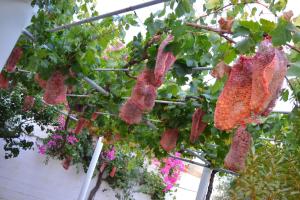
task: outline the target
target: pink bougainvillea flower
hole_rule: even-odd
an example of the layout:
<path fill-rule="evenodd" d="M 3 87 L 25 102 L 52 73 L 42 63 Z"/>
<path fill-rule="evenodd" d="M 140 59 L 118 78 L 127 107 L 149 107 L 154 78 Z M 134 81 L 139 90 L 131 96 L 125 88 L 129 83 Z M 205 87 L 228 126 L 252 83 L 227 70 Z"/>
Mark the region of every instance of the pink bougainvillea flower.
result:
<path fill-rule="evenodd" d="M 9 86 L 9 81 L 1 72 L 0 74 L 0 89 L 7 89 Z"/>
<path fill-rule="evenodd" d="M 64 115 L 63 114 L 59 115 L 58 119 L 57 117 L 58 127 L 56 127 L 56 130 L 64 130 L 65 126 L 65 123 L 66 119 Z"/>
<path fill-rule="evenodd" d="M 61 135 L 57 134 L 53 134 L 51 137 L 55 140 L 62 140 L 63 138 Z"/>
<path fill-rule="evenodd" d="M 32 96 L 27 96 L 24 98 L 23 107 L 23 111 L 27 111 L 29 110 L 33 107 L 35 102 L 35 98 Z"/>
<path fill-rule="evenodd" d="M 115 158 L 115 149 L 113 146 L 113 148 L 106 152 L 106 158 L 109 160 L 114 160 Z"/>
<path fill-rule="evenodd" d="M 38 145 L 38 153 L 42 155 L 45 155 L 47 149 L 46 145 Z"/>
<path fill-rule="evenodd" d="M 79 141 L 75 136 L 69 135 L 68 137 L 67 135 L 67 140 L 69 144 L 73 145 Z"/>
<path fill-rule="evenodd" d="M 14 48 L 9 57 L 6 64 L 5 68 L 7 72 L 11 73 L 15 71 L 16 67 L 16 65 L 21 57 L 23 53 L 22 48 L 18 47 Z"/>
<path fill-rule="evenodd" d="M 52 74 L 52 75 L 48 80 L 46 85 L 45 92 L 43 98 L 46 103 L 55 105 L 56 104 L 64 103 L 67 101 L 66 96 L 67 91 L 67 87 L 64 83 L 65 79 L 65 77 L 61 72 L 57 71 Z"/>
<path fill-rule="evenodd" d="M 55 142 L 57 141 L 52 140 L 48 141 L 47 146 L 47 147 L 52 148 L 56 147 L 57 143 Z"/>

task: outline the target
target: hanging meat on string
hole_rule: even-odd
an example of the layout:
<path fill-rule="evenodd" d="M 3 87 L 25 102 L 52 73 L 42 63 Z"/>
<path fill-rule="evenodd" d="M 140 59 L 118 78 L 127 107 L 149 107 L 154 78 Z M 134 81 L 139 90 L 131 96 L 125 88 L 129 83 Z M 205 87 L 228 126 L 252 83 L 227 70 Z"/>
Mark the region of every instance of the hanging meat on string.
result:
<path fill-rule="evenodd" d="M 9 86 L 9 81 L 1 72 L 0 74 L 0 89 L 7 89 Z"/>
<path fill-rule="evenodd" d="M 251 114 L 250 107 L 251 91 L 252 85 L 251 72 L 245 67 L 244 62 L 248 59 L 241 57 L 238 62 L 238 63 L 234 65 L 232 69 L 228 80 L 225 85 L 224 89 L 218 99 L 215 111 L 214 118 L 215 127 L 222 130 L 229 130 L 235 127 L 240 124 L 244 124 L 248 122 Z"/>
<path fill-rule="evenodd" d="M 77 134 L 81 133 L 84 127 L 85 128 L 87 126 L 89 121 L 88 120 L 84 118 L 80 118 L 77 123 L 75 128 L 74 133 Z"/>
<path fill-rule="evenodd" d="M 29 110 L 33 107 L 35 102 L 35 98 L 32 96 L 27 96 L 24 98 L 23 107 L 23 111 L 27 111 Z"/>
<path fill-rule="evenodd" d="M 44 95 L 43 98 L 46 103 L 51 104 L 58 104 L 63 103 L 67 101 L 66 96 L 67 91 L 67 87 L 64 82 L 65 81 L 65 77 L 61 72 L 57 71 L 52 74 L 52 75 L 47 81 L 47 82 Z"/>
<path fill-rule="evenodd" d="M 210 73 L 213 77 L 217 79 L 221 79 L 225 76 L 229 76 L 231 69 L 232 68 L 223 61 L 222 61 L 218 63 Z"/>
<path fill-rule="evenodd" d="M 202 119 L 205 114 L 205 113 L 202 109 L 198 108 L 194 113 L 192 119 L 192 126 L 190 136 L 190 142 L 195 143 L 197 139 L 198 139 L 200 135 L 205 129 L 207 125 L 207 123 L 203 122 Z"/>
<path fill-rule="evenodd" d="M 156 61 L 156 65 L 154 70 L 146 68 L 138 75 L 136 84 L 133 89 L 130 97 L 125 104 L 121 105 L 119 116 L 122 120 L 129 124 L 139 124 L 142 120 L 142 114 L 145 112 L 149 112 L 154 108 L 155 101 L 157 94 L 157 88 L 160 87 L 168 70 L 171 68 L 176 59 L 174 55 L 170 52 L 164 52 L 164 48 L 165 48 L 167 44 L 173 40 L 173 36 L 168 35 L 166 39 L 162 42 L 158 50 Z"/>
<path fill-rule="evenodd" d="M 41 78 L 39 74 L 37 74 L 39 73 L 35 74 L 34 79 L 42 89 L 45 89 L 47 84 L 47 81 Z"/>
<path fill-rule="evenodd" d="M 165 130 L 161 138 L 160 143 L 160 144 L 164 150 L 168 152 L 172 150 L 176 147 L 177 140 L 179 135 L 179 133 L 178 129 L 174 128 L 176 129 L 169 129 Z"/>
<path fill-rule="evenodd" d="M 255 56 L 249 57 L 241 56 L 236 64 L 232 68 L 230 75 L 221 94 L 218 99 L 214 115 L 215 127 L 221 130 L 229 130 L 241 125 L 257 121 L 257 118 L 262 115 L 267 113 L 266 110 L 271 110 L 274 105 L 280 91 L 287 68 L 287 60 L 283 51 L 274 48 L 269 39 L 265 39 L 260 45 L 258 51 Z"/>
<path fill-rule="evenodd" d="M 155 80 L 158 85 L 160 85 L 163 83 L 165 75 L 174 63 L 176 61 L 176 57 L 174 56 L 172 52 L 168 52 L 164 51 L 166 46 L 175 38 L 171 35 L 168 35 L 166 39 L 163 41 L 159 47 L 156 59 L 156 63 L 154 71 L 155 76 Z"/>
<path fill-rule="evenodd" d="M 225 168 L 226 168 L 235 172 L 238 172 L 244 170 L 245 166 L 245 162 L 247 158 L 247 155 L 250 149 L 251 145 L 251 134 L 246 131 L 246 127 L 239 127 L 236 132 L 233 138 L 231 146 L 229 151 L 225 158 L 224 163 Z"/>
<path fill-rule="evenodd" d="M 142 120 L 142 114 L 143 116 L 142 110 L 139 109 L 139 108 L 130 97 L 125 103 L 125 104 L 122 105 L 120 109 L 119 117 L 128 124 L 137 124 L 141 122 Z"/>
<path fill-rule="evenodd" d="M 21 57 L 23 53 L 22 48 L 18 47 L 17 47 L 15 48 L 14 48 L 9 57 L 6 63 L 6 64 L 5 68 L 7 72 L 11 73 L 15 71 L 16 69 L 16 65 Z"/>
<path fill-rule="evenodd" d="M 260 48 L 260 52 L 267 52 L 263 55 L 259 54 L 256 55 L 252 65 L 252 91 L 250 104 L 252 112 L 258 115 L 263 113 L 274 100 L 277 99 L 279 93 L 285 76 L 287 72 L 287 66 L 288 62 L 283 52 L 277 49 L 274 49 L 268 39 L 262 42 Z M 275 105 L 275 102 L 272 104 Z"/>

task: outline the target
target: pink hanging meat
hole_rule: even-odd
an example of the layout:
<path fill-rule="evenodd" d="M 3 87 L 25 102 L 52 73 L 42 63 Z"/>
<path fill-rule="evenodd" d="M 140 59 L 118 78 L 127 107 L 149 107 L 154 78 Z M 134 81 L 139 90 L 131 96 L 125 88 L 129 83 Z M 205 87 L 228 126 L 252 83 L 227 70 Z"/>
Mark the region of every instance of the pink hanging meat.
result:
<path fill-rule="evenodd" d="M 287 60 L 283 52 L 273 47 L 269 39 L 265 39 L 260 45 L 259 50 L 254 57 L 247 57 L 241 56 L 237 64 L 234 65 L 232 69 L 228 80 L 217 102 L 214 119 L 216 128 L 223 130 L 229 130 L 236 127 L 256 120 L 261 115 L 265 115 L 269 113 L 275 104 L 277 98 L 285 75 L 287 71 Z"/>
<path fill-rule="evenodd" d="M 35 98 L 32 96 L 27 96 L 24 98 L 23 107 L 23 111 L 27 111 L 29 110 L 33 107 L 35 102 Z"/>
<path fill-rule="evenodd" d="M 138 106 L 140 110 L 145 111 L 151 111 L 155 103 L 156 96 L 157 96 L 156 92 L 156 88 L 152 85 L 146 84 L 146 82 L 143 82 L 138 80 L 132 92 L 132 93 L 131 97 L 135 105 Z"/>
<path fill-rule="evenodd" d="M 126 103 L 121 106 L 119 116 L 122 120 L 129 124 L 137 124 L 141 122 L 142 120 L 142 111 L 134 102 L 130 97 L 126 102 Z"/>
<path fill-rule="evenodd" d="M 9 86 L 9 81 L 1 72 L 0 74 L 0 89 L 7 89 Z"/>
<path fill-rule="evenodd" d="M 245 124 L 249 122 L 251 115 L 250 105 L 252 82 L 251 73 L 244 64 L 249 59 L 241 57 L 238 62 L 238 63 L 233 66 L 228 80 L 225 85 L 224 89 L 219 97 L 217 102 L 215 111 L 214 118 L 215 127 L 221 130 L 229 130 L 239 125 Z"/>
<path fill-rule="evenodd" d="M 16 67 L 16 65 L 21 57 L 23 53 L 22 48 L 18 47 L 17 47 L 15 48 L 14 48 L 7 61 L 5 68 L 7 72 L 11 73 L 15 71 Z"/>
<path fill-rule="evenodd" d="M 57 72 L 54 72 L 47 82 L 46 88 L 45 91 L 43 98 L 46 103 L 51 104 L 56 104 L 65 103 L 66 101 L 66 96 L 67 88 L 65 84 L 64 83 L 65 77 L 60 72 L 56 71 Z"/>
<path fill-rule="evenodd" d="M 232 68 L 223 61 L 222 61 L 218 63 L 210 73 L 214 78 L 218 79 L 222 79 L 225 75 L 229 76 L 231 69 Z"/>
<path fill-rule="evenodd" d="M 250 149 L 251 145 L 251 134 L 247 132 L 245 127 L 239 127 L 236 132 L 233 138 L 231 146 L 229 151 L 225 158 L 224 163 L 225 168 L 237 172 L 244 170 L 245 166 L 245 162 L 247 158 L 247 155 Z"/>
<path fill-rule="evenodd" d="M 176 58 L 173 54 L 172 52 L 164 52 L 165 47 L 172 41 L 174 37 L 172 35 L 168 35 L 166 39 L 162 41 L 162 42 L 159 47 L 156 59 L 156 63 L 154 71 L 156 84 L 159 85 L 160 85 L 163 83 L 164 79 L 165 76 L 168 70 L 169 70 L 176 60 Z"/>
<path fill-rule="evenodd" d="M 207 125 L 207 123 L 204 123 L 202 120 L 202 119 L 205 114 L 206 113 L 199 108 L 194 112 L 192 119 L 192 125 L 190 137 L 190 142 L 194 143 L 199 137 L 200 135 L 205 129 Z"/>
<path fill-rule="evenodd" d="M 85 128 L 88 122 L 89 121 L 84 118 L 80 118 L 77 123 L 76 127 L 74 131 L 75 134 L 78 134 L 82 132 L 83 128 Z"/>
<path fill-rule="evenodd" d="M 160 142 L 160 146 L 161 144 L 162 148 L 168 152 L 172 150 L 176 147 L 177 140 L 179 135 L 179 133 L 178 129 L 169 129 L 165 130 L 162 136 Z"/>
<path fill-rule="evenodd" d="M 252 75 L 252 90 L 250 106 L 254 114 L 262 114 L 268 108 L 270 111 L 270 106 L 271 104 L 275 105 L 274 99 L 277 99 L 279 93 L 285 76 L 287 71 L 287 65 L 288 63 L 283 51 L 273 48 L 270 40 L 266 40 L 261 43 L 258 53 L 255 56 L 253 60 Z"/>
<path fill-rule="evenodd" d="M 45 89 L 47 84 L 47 81 L 42 79 L 39 74 L 35 74 L 34 79 L 38 84 L 41 88 Z"/>

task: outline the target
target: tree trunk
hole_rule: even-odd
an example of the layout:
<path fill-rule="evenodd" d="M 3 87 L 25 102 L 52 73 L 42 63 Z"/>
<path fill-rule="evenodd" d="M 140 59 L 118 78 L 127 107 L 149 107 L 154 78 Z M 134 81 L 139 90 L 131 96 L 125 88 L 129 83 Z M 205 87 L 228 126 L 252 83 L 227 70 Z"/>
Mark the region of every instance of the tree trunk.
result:
<path fill-rule="evenodd" d="M 210 200 L 210 199 L 212 192 L 214 179 L 215 175 L 217 172 L 216 170 L 212 170 L 212 171 L 209 184 L 206 196 L 206 200 Z"/>
<path fill-rule="evenodd" d="M 89 195 L 88 200 L 93 200 L 95 195 L 96 195 L 97 192 L 101 185 L 102 181 L 102 176 L 104 172 L 106 167 L 101 171 L 99 171 L 98 178 L 96 184 L 92 190 L 91 191 Z"/>

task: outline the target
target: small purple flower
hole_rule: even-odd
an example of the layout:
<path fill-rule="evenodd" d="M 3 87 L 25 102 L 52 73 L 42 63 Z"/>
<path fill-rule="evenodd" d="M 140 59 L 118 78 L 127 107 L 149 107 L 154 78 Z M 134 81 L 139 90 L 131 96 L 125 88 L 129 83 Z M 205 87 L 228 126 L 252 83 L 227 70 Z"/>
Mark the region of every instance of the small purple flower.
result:
<path fill-rule="evenodd" d="M 112 149 L 107 152 L 106 153 L 106 158 L 109 160 L 114 160 L 115 158 L 115 151 L 114 146 Z"/>
<path fill-rule="evenodd" d="M 64 130 L 65 124 L 65 122 L 66 120 L 64 115 L 60 115 L 57 120 L 59 125 L 58 126 L 57 128 L 56 126 L 56 130 Z"/>
<path fill-rule="evenodd" d="M 55 134 L 51 136 L 54 140 L 62 140 L 64 138 L 62 136 L 58 134 Z"/>
<path fill-rule="evenodd" d="M 69 144 L 73 145 L 78 142 L 78 140 L 75 136 L 71 135 L 69 135 L 68 137 L 67 135 L 67 140 Z"/>
<path fill-rule="evenodd" d="M 49 141 L 48 141 L 47 145 L 50 149 L 51 148 L 55 147 L 57 143 L 55 141 L 51 140 Z"/>
<path fill-rule="evenodd" d="M 38 147 L 38 153 L 42 155 L 45 155 L 47 148 L 45 145 L 37 145 Z"/>

